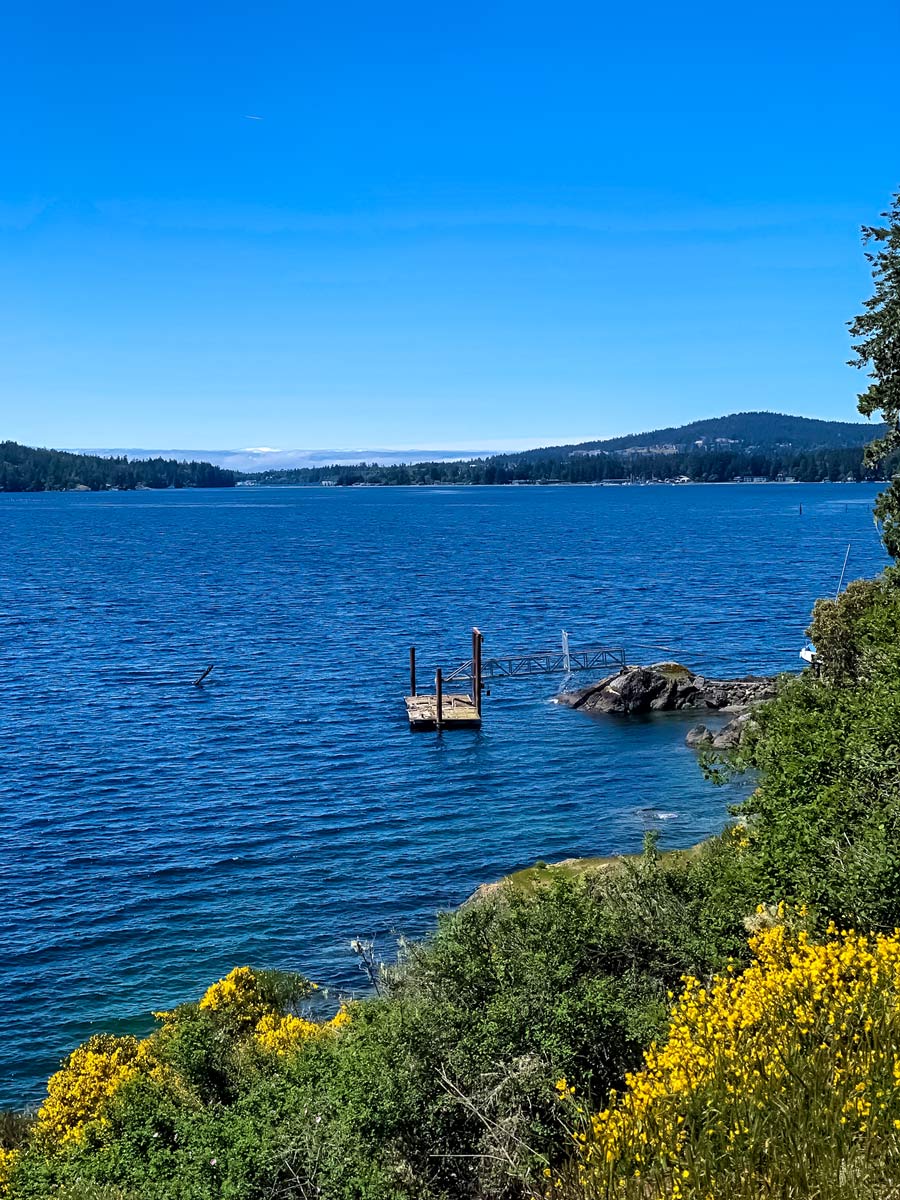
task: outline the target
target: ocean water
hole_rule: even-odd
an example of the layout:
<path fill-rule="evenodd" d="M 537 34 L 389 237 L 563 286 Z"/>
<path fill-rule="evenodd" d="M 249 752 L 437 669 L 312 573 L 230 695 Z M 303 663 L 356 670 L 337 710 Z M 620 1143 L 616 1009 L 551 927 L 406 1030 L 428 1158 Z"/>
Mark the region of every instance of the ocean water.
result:
<path fill-rule="evenodd" d="M 635 851 L 647 829 L 660 830 L 663 846 L 686 846 L 722 826 L 727 803 L 742 793 L 706 784 L 682 739 L 696 717 L 599 718 L 555 706 L 556 677 L 494 683 L 481 732 L 410 734 L 403 709 L 409 644 L 419 647 L 421 689 L 435 664 L 447 669 L 467 658 L 473 623 L 486 633 L 485 654 L 556 647 L 563 627 L 574 644 L 599 641 L 624 646 L 630 662 L 675 658 L 710 675 L 796 670 L 810 607 L 817 595 L 834 592 L 847 544 L 853 543 L 847 578 L 875 573 L 885 561 L 870 514 L 875 487 L 750 485 L 627 488 L 239 489 L 232 491 L 0 496 L 0 690 L 0 1105 L 34 1103 L 60 1058 L 91 1032 L 147 1029 L 150 1012 L 193 997 L 237 963 L 298 969 L 331 988 L 362 989 L 349 939 L 370 936 L 388 953 L 394 935 L 427 933 L 436 910 L 459 904 L 479 884 L 536 860 Z M 210 662 L 216 669 L 202 690 L 190 682 Z"/>

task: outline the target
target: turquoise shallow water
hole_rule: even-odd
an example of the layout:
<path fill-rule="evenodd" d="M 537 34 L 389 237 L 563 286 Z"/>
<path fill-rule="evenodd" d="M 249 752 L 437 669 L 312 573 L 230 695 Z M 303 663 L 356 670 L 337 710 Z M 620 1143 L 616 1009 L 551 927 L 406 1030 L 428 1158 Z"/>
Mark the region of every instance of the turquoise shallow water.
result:
<path fill-rule="evenodd" d="M 394 933 L 422 934 L 439 908 L 456 905 L 480 883 L 536 860 L 635 850 L 647 828 L 660 830 L 664 846 L 688 845 L 720 826 L 731 794 L 705 784 L 682 738 L 694 718 L 597 719 L 550 704 L 557 681 L 545 678 L 496 685 L 485 705 L 485 729 L 438 737 L 409 733 L 402 705 L 410 641 L 419 645 L 422 673 L 466 658 L 472 623 L 485 630 L 487 653 L 556 646 L 563 626 L 577 642 L 624 644 L 631 662 L 673 657 L 709 674 L 794 670 L 812 601 L 835 588 L 847 541 L 853 541 L 849 578 L 876 572 L 885 562 L 871 518 L 873 487 L 753 485 L 670 488 L 285 489 L 117 494 L 0 495 L 0 622 L 3 712 L 0 743 L 0 1105 L 33 1102 L 61 1056 L 92 1031 L 146 1028 L 150 1011 L 192 997 L 238 962 L 294 968 L 338 989 L 364 985 L 347 946 L 353 936 L 374 937 L 387 950 Z M 202 691 L 189 682 L 210 661 L 217 667 Z"/>

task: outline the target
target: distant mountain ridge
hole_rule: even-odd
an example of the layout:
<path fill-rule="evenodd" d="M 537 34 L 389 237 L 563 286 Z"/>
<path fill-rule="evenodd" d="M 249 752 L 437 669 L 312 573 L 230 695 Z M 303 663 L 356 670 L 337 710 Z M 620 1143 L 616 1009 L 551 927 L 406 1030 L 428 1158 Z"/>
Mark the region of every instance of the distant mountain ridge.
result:
<path fill-rule="evenodd" d="M 863 465 L 862 447 L 885 430 L 882 424 L 830 421 L 755 410 L 696 421 L 684 425 L 598 440 L 489 455 L 460 451 L 282 451 L 260 448 L 237 451 L 112 451 L 76 452 L 29 448 L 12 442 L 0 443 L 0 491 L 87 490 L 181 487 L 229 487 L 239 480 L 245 484 L 409 485 L 414 484 L 596 483 L 634 481 L 692 481 L 723 482 L 751 479 L 818 481 L 874 478 L 875 474 Z M 239 458 L 244 455 L 250 469 L 240 470 Z M 893 460 L 884 466 L 888 473 L 898 465 Z M 204 461 L 183 461 L 201 454 Z"/>
<path fill-rule="evenodd" d="M 694 421 L 685 425 L 562 446 L 552 446 L 494 458 L 564 457 L 571 454 L 667 448 L 684 451 L 702 441 L 709 449 L 711 443 L 730 444 L 738 449 L 751 447 L 762 450 L 789 448 L 794 450 L 849 449 L 863 446 L 883 432 L 884 425 L 865 422 L 840 422 L 762 411 L 750 411 Z"/>
<path fill-rule="evenodd" d="M 218 450 L 202 449 L 80 448 L 68 452 L 108 458 L 190 460 L 201 460 L 245 476 L 311 469 L 352 467 L 362 464 L 381 467 L 477 460 L 486 462 L 515 461 L 667 446 L 685 450 L 700 440 L 724 439 L 744 447 L 808 449 L 860 447 L 879 434 L 880 426 L 859 422 L 839 422 L 757 411 L 695 421 L 685 425 L 608 438 L 529 449 L 493 452 L 476 448 L 449 450 L 364 448 L 360 449 L 278 449 L 263 447 Z"/>
<path fill-rule="evenodd" d="M 625 436 L 496 454 L 469 460 L 379 464 L 370 460 L 356 463 L 337 462 L 298 469 L 278 469 L 243 475 L 243 484 L 279 484 L 388 485 L 647 482 L 690 482 L 863 480 L 877 477 L 863 463 L 863 447 L 885 430 L 883 424 L 832 421 L 768 412 L 745 412 Z"/>

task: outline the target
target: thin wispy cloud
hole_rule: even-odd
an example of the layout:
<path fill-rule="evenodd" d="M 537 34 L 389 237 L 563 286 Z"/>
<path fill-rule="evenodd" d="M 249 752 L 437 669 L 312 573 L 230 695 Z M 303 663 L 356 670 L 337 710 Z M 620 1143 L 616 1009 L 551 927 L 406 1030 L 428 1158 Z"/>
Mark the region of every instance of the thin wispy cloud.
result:
<path fill-rule="evenodd" d="M 822 204 L 812 214 L 808 205 L 734 206 L 698 206 L 650 200 L 644 205 L 598 207 L 529 205 L 485 207 L 433 208 L 384 207 L 348 212 L 327 212 L 248 204 L 215 205 L 204 201 L 126 201 L 111 199 L 96 204 L 103 215 L 126 224 L 162 229 L 267 234 L 347 233 L 356 235 L 368 233 L 447 232 L 470 230 L 571 231 L 601 236 L 656 235 L 676 237 L 739 234 L 806 227 L 813 216 L 823 220 L 855 223 L 859 214 L 846 205 Z"/>

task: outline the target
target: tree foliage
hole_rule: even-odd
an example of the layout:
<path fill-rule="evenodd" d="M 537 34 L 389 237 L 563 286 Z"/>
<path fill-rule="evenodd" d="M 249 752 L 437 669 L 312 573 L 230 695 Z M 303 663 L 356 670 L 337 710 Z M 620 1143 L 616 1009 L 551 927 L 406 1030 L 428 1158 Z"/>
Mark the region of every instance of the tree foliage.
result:
<path fill-rule="evenodd" d="M 541 448 L 468 460 L 392 464 L 363 463 L 275 470 L 243 475 L 244 480 L 261 484 L 312 484 L 327 482 L 338 486 L 369 485 L 488 484 L 665 480 L 685 477 L 697 482 L 731 482 L 737 477 L 791 478 L 805 482 L 873 479 L 879 473 L 863 464 L 863 447 L 873 431 L 866 424 L 817 420 L 766 412 L 747 412 L 626 437 Z"/>
<path fill-rule="evenodd" d="M 760 772 L 759 786 L 741 810 L 747 822 L 748 863 L 754 878 L 754 891 L 761 900 L 807 903 L 822 917 L 861 927 L 891 928 L 900 924 L 900 670 L 900 570 L 891 567 L 879 580 L 854 582 L 837 600 L 818 601 L 809 631 L 816 644 L 819 674 L 810 670 L 785 684 L 778 698 L 756 714 L 756 732 L 741 750 L 742 762 Z"/>
<path fill-rule="evenodd" d="M 367 485 L 394 486 L 445 484 L 498 485 L 517 483 L 584 483 L 660 481 L 686 478 L 694 482 L 731 482 L 749 477 L 773 480 L 788 478 L 801 482 L 856 482 L 883 478 L 883 468 L 866 467 L 861 443 L 857 448 L 825 446 L 798 449 L 791 446 L 746 449 L 739 447 L 724 449 L 713 447 L 625 456 L 620 451 L 562 454 L 555 449 L 463 461 L 385 465 L 364 462 L 355 465 L 272 470 L 242 477 L 248 482 L 266 485 L 311 485 L 326 482 L 341 486 Z"/>
<path fill-rule="evenodd" d="M 31 492 L 77 490 L 132 490 L 136 488 L 233 487 L 236 481 L 234 473 L 205 462 L 179 462 L 167 459 L 130 460 L 126 457 L 107 457 L 28 447 L 12 442 L 2 442 L 0 446 L 0 492 Z"/>
<path fill-rule="evenodd" d="M 863 226 L 863 239 L 874 282 L 873 294 L 864 304 L 864 311 L 850 323 L 854 355 L 850 364 L 868 371 L 871 384 L 858 398 L 858 410 L 868 418 L 877 413 L 885 423 L 886 431 L 866 448 L 866 462 L 875 468 L 900 448 L 900 190 L 894 195 L 890 208 L 882 215 L 886 224 Z M 885 547 L 894 559 L 900 558 L 900 476 L 894 476 L 890 485 L 879 497 L 875 512 L 882 525 L 882 533 Z"/>

